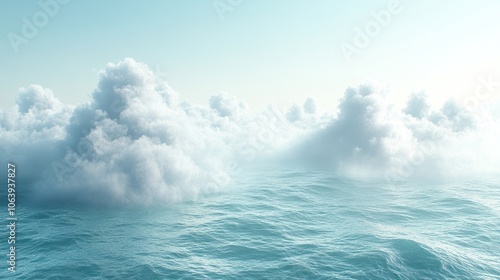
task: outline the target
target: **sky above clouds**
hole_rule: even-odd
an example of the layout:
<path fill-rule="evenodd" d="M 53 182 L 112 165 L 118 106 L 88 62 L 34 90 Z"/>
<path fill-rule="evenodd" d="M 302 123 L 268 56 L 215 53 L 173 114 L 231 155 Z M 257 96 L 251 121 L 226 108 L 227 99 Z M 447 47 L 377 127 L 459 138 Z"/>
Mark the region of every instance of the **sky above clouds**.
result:
<path fill-rule="evenodd" d="M 500 50 L 499 21 L 500 2 L 491 0 L 473 1 L 441 1 L 437 2 L 400 0 L 397 14 L 392 14 L 387 24 L 348 60 L 339 46 L 343 43 L 354 45 L 358 29 L 363 30 L 374 20 L 374 14 L 387 9 L 392 1 L 231 1 L 227 0 L 215 1 L 73 1 L 58 5 L 58 11 L 25 43 L 19 44 L 17 54 L 8 34 L 22 35 L 23 17 L 33 22 L 33 16 L 44 10 L 38 1 L 1 1 L 0 6 L 0 62 L 2 109 L 14 105 L 19 88 L 34 84 L 39 84 L 52 90 L 57 98 L 63 102 L 76 105 L 88 101 L 98 82 L 98 71 L 104 68 L 107 62 L 118 62 L 129 56 L 145 63 L 158 75 L 167 81 L 184 99 L 201 104 L 208 104 L 210 96 L 225 92 L 244 101 L 253 109 L 260 109 L 271 103 L 282 107 L 311 96 L 324 106 L 334 108 L 347 87 L 369 81 L 375 81 L 390 89 L 389 97 L 393 102 L 402 104 L 413 90 L 425 90 L 432 104 L 441 104 L 452 95 L 460 101 L 473 93 L 480 82 L 479 77 L 500 77 L 498 48 Z"/>

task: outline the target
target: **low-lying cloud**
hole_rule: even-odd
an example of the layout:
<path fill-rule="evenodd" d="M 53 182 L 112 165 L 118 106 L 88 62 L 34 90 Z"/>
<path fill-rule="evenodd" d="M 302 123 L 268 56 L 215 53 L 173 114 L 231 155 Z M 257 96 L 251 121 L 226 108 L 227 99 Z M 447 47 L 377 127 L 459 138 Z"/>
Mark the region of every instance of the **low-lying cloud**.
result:
<path fill-rule="evenodd" d="M 167 83 L 158 79 L 147 66 L 132 59 L 126 59 L 116 64 L 110 63 L 100 75 L 100 81 L 89 102 L 75 107 L 61 103 L 49 89 L 36 85 L 21 89 L 14 107 L 0 112 L 0 156 L 22 167 L 24 179 L 33 183 L 33 198 L 88 203 L 144 203 L 171 202 L 192 199 L 228 186 L 244 165 L 252 163 L 263 157 L 319 165 L 345 176 L 371 176 L 393 180 L 438 176 L 474 175 L 497 171 L 499 155 L 492 148 L 499 135 L 494 120 L 486 114 L 468 112 L 454 101 L 449 101 L 436 111 L 431 108 L 424 93 L 412 94 L 405 108 L 399 109 L 388 102 L 384 92 L 368 85 L 347 89 L 337 110 L 320 108 L 313 98 L 307 98 L 303 104 L 295 104 L 283 112 L 271 106 L 257 113 L 250 112 L 245 102 L 223 93 L 209 98 L 207 106 L 197 105 L 181 99 Z"/>

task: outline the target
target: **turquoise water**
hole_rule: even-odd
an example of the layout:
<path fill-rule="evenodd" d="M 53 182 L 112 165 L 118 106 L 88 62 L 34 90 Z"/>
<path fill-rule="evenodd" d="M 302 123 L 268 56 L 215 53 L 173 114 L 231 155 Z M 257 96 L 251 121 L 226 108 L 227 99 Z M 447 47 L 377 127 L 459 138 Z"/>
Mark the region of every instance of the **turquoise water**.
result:
<path fill-rule="evenodd" d="M 21 199 L 18 204 L 17 253 L 17 273 L 8 273 L 6 263 L 0 273 L 1 279 L 268 279 L 500 279 L 500 189 L 498 180 L 471 181 L 459 184 L 454 183 L 367 182 L 332 176 L 329 172 L 282 169 L 269 167 L 241 176 L 230 189 L 196 200 L 164 206 L 61 206 L 35 205 Z M 1 233 L 5 241 L 8 234 L 6 230 Z"/>

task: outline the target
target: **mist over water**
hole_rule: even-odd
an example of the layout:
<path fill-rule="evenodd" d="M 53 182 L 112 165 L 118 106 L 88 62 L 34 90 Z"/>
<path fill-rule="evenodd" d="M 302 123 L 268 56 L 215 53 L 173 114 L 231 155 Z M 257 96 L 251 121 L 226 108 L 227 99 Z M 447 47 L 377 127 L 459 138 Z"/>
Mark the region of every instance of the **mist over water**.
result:
<path fill-rule="evenodd" d="M 488 112 L 477 110 L 473 112 L 466 110 L 458 101 L 450 100 L 437 109 L 430 106 L 424 93 L 410 94 L 406 108 L 397 108 L 387 100 L 385 91 L 372 85 L 363 85 L 347 89 L 338 108 L 320 108 L 313 98 L 306 99 L 303 104 L 296 104 L 283 111 L 271 106 L 259 112 L 250 111 L 245 102 L 226 94 L 217 95 L 210 98 L 207 105 L 197 105 L 181 99 L 167 83 L 158 79 L 145 65 L 128 58 L 116 64 L 109 63 L 100 75 L 100 81 L 88 102 L 75 107 L 61 103 L 49 89 L 36 85 L 21 89 L 14 107 L 0 112 L 0 156 L 16 163 L 23 169 L 23 176 L 36 186 L 32 198 L 36 200 L 71 201 L 87 204 L 147 204 L 195 200 L 202 196 L 227 188 L 244 168 L 260 161 L 284 163 L 296 165 L 311 164 L 327 168 L 334 174 L 351 178 L 365 177 L 392 180 L 443 179 L 460 177 L 477 179 L 486 174 L 495 174 L 499 167 L 499 150 L 494 148 L 499 135 L 498 125 Z"/>

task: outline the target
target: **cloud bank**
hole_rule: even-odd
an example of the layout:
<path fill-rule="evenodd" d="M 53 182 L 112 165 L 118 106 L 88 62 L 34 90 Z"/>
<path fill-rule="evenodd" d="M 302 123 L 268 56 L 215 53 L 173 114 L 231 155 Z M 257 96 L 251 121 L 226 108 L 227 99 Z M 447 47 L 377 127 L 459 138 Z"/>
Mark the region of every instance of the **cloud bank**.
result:
<path fill-rule="evenodd" d="M 494 120 L 486 114 L 470 113 L 453 101 L 446 102 L 439 110 L 432 110 L 423 92 L 411 95 L 405 108 L 399 110 L 389 103 L 383 91 L 368 85 L 347 89 L 337 109 L 325 110 L 319 107 L 313 98 L 307 98 L 303 104 L 294 104 L 283 112 L 271 106 L 259 112 L 250 112 L 244 102 L 226 94 L 211 96 L 207 106 L 197 105 L 180 99 L 177 93 L 166 83 L 156 78 L 147 66 L 132 59 L 127 59 L 116 64 L 110 63 L 100 74 L 100 80 L 89 102 L 76 107 L 69 106 L 60 102 L 49 89 L 36 85 L 20 89 L 15 107 L 0 112 L 0 155 L 22 167 L 24 179 L 33 183 L 33 199 L 91 203 L 161 203 L 192 199 L 227 187 L 244 166 L 262 160 L 285 159 L 289 162 L 315 164 L 344 176 L 371 176 L 393 180 L 438 176 L 471 175 L 498 170 L 499 155 L 491 149 L 499 136 Z"/>
<path fill-rule="evenodd" d="M 494 174 L 498 169 L 498 154 L 493 147 L 496 140 L 500 136 L 498 126 L 488 114 L 477 112 L 472 114 L 453 100 L 448 101 L 439 110 L 432 110 L 424 93 L 414 93 L 410 97 L 405 108 L 401 109 L 395 107 L 387 100 L 384 91 L 369 85 L 362 85 L 357 88 L 349 88 L 340 102 L 338 115 L 334 117 L 326 128 L 316 132 L 299 146 L 297 160 L 305 160 L 332 168 L 336 172 L 344 175 L 360 177 L 382 177 L 391 180 L 430 178 L 440 178 L 460 176 L 477 176 L 481 174 Z"/>

